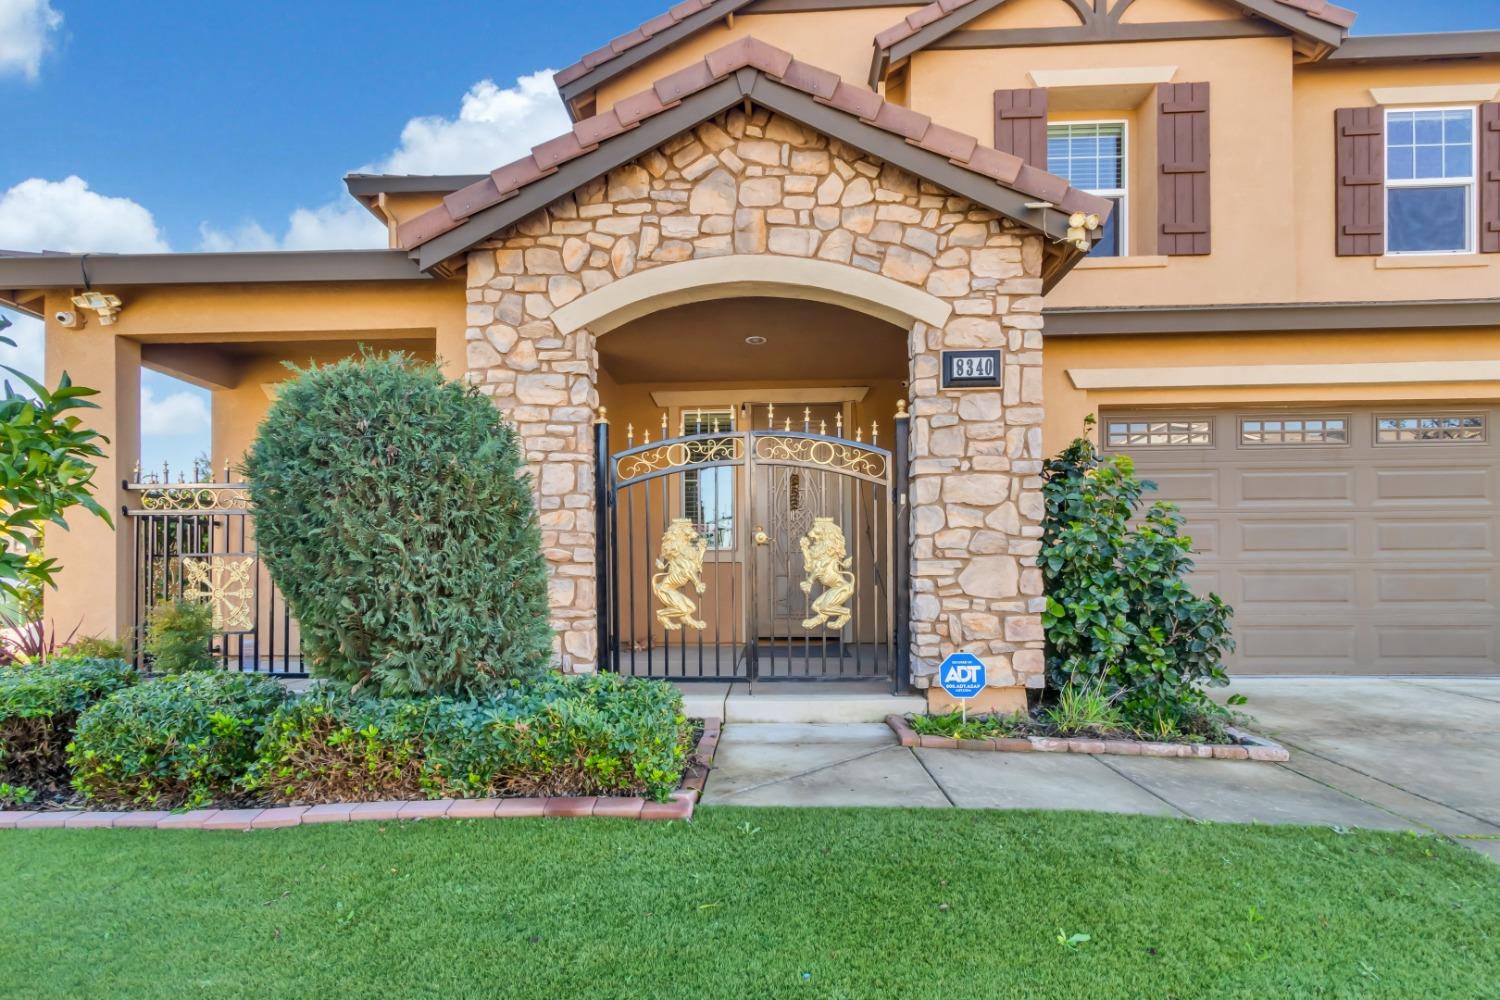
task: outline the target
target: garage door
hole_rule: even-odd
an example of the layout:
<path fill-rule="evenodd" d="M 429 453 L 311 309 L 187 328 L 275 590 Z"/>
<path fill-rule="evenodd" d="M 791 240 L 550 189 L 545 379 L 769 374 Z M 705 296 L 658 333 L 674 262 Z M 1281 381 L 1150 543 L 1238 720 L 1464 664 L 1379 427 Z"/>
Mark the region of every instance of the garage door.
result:
<path fill-rule="evenodd" d="M 1326 410 L 1104 411 L 1101 434 L 1105 451 L 1131 454 L 1143 476 L 1159 483 L 1161 496 L 1181 505 L 1197 554 L 1196 589 L 1216 591 L 1234 607 L 1237 648 L 1229 667 L 1239 673 L 1500 674 L 1500 409 L 1493 405 L 1445 409 L 1391 406 Z"/>

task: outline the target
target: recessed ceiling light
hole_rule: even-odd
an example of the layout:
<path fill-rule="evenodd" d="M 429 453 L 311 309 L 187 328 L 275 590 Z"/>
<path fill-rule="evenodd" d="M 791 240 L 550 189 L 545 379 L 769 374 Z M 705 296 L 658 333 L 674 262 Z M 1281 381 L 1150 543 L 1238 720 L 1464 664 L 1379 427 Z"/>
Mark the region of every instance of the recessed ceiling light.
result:
<path fill-rule="evenodd" d="M 745 338 L 745 343 L 752 346 L 760 346 L 767 343 L 767 338 L 759 335 L 753 335 Z"/>

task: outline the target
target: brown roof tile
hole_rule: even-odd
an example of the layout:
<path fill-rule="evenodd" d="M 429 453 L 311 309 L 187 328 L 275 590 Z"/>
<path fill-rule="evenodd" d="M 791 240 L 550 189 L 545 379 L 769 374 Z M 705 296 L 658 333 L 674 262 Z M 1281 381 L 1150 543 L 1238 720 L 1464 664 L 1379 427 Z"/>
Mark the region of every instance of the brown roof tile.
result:
<path fill-rule="evenodd" d="M 447 196 L 440 205 L 398 227 L 400 246 L 410 250 L 456 227 L 476 213 L 513 195 L 520 189 L 555 171 L 559 164 L 588 153 L 646 119 L 677 105 L 683 99 L 747 67 L 812 96 L 821 102 L 949 160 L 956 165 L 1026 195 L 1075 210 L 1107 213 L 1112 204 L 1106 199 L 1071 188 L 1066 180 L 1022 163 L 1019 158 L 984 145 L 973 136 L 933 124 L 927 116 L 886 101 L 874 92 L 852 85 L 827 70 L 793 59 L 790 54 L 753 38 L 743 38 L 708 54 L 703 60 L 657 81 L 652 88 L 618 101 L 610 111 L 578 123 L 572 131 L 535 147 L 530 155 L 493 171 L 491 175 Z"/>
<path fill-rule="evenodd" d="M 560 88 L 578 79 L 599 66 L 643 43 L 661 32 L 671 28 L 685 19 L 717 5 L 727 8 L 740 5 L 731 0 L 685 0 L 664 13 L 652 18 L 635 29 L 612 40 L 610 44 L 586 55 L 577 62 L 555 74 L 554 81 Z"/>

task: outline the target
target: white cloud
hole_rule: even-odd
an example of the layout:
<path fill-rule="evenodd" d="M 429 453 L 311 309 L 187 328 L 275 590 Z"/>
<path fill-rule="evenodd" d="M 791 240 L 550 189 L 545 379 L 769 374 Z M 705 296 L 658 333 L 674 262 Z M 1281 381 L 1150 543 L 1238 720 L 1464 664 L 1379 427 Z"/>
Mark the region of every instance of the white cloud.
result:
<path fill-rule="evenodd" d="M 463 96 L 457 119 L 438 115 L 413 118 L 403 127 L 400 147 L 372 169 L 378 172 L 424 174 L 487 172 L 524 155 L 535 145 L 568 131 L 572 124 L 552 81 L 553 70 L 544 70 L 518 78 L 514 86 L 502 88 L 489 78 L 478 82 Z"/>
<path fill-rule="evenodd" d="M 410 119 L 402 130 L 400 146 L 381 161 L 360 167 L 357 172 L 427 174 L 487 172 L 526 154 L 532 147 L 567 131 L 572 125 L 552 82 L 552 69 L 520 77 L 512 87 L 502 88 L 489 79 L 478 82 L 463 96 L 457 118 L 434 115 Z M 226 231 L 207 223 L 200 225 L 200 249 L 207 251 L 299 250 L 377 248 L 387 246 L 387 231 L 370 213 L 346 197 L 312 209 L 298 208 L 290 215 L 285 232 L 279 238 L 254 219 Z"/>
<path fill-rule="evenodd" d="M 54 34 L 60 29 L 63 22 L 63 15 L 51 7 L 49 0 L 0 0 L 0 76 L 18 73 L 30 81 L 36 80 L 39 74 L 43 57 L 53 46 Z"/>
<path fill-rule="evenodd" d="M 40 381 L 44 373 L 44 325 L 40 320 L 27 316 L 0 310 L 2 314 L 14 324 L 0 332 L 0 336 L 13 341 L 15 346 L 0 344 L 0 364 L 20 370 L 29 376 Z"/>
<path fill-rule="evenodd" d="M 221 230 L 207 223 L 200 224 L 200 249 L 207 251 L 309 250 L 379 248 L 385 247 L 388 241 L 386 228 L 360 205 L 347 198 L 312 209 L 298 207 L 290 216 L 286 232 L 278 239 L 257 222 L 249 221 L 232 230 Z"/>
<path fill-rule="evenodd" d="M 148 385 L 143 384 L 141 390 L 141 432 L 144 437 L 174 437 L 192 433 L 210 426 L 210 414 L 206 392 L 185 386 L 182 390 L 159 395 Z"/>
<path fill-rule="evenodd" d="M 75 175 L 56 182 L 34 177 L 20 182 L 0 196 L 0 248 L 19 250 L 54 250 L 74 252 L 163 252 L 169 249 L 149 210 L 129 198 L 107 196 L 91 190 L 87 182 Z"/>

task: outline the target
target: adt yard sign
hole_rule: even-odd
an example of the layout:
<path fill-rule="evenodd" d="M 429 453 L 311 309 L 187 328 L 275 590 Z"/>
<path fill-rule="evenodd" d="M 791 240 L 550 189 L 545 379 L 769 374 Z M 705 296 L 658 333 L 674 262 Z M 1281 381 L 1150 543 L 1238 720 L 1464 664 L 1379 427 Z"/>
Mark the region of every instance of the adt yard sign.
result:
<path fill-rule="evenodd" d="M 983 661 L 972 653 L 957 652 L 950 655 L 942 662 L 938 674 L 939 686 L 953 699 L 966 700 L 980 693 L 986 685 L 986 671 Z"/>

